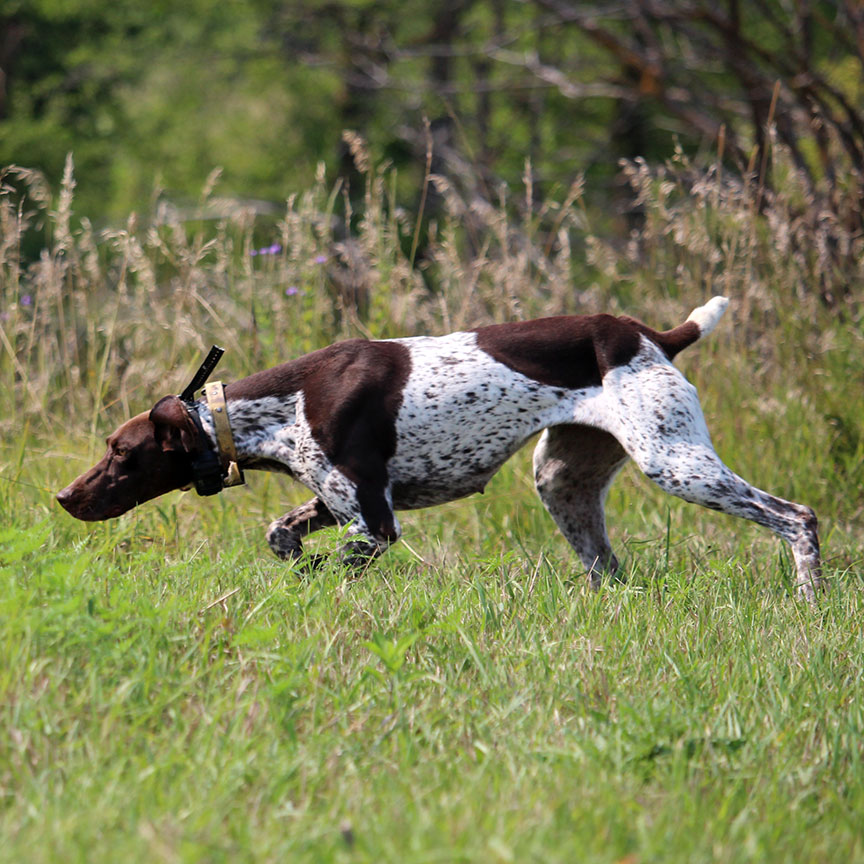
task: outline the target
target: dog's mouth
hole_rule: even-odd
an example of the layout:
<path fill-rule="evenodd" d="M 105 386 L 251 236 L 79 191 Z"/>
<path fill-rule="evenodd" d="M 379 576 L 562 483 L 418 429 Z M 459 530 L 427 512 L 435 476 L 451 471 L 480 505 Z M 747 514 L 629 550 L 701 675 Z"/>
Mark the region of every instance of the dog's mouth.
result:
<path fill-rule="evenodd" d="M 120 516 L 129 509 L 118 505 L 97 507 L 92 503 L 76 497 L 75 490 L 70 486 L 57 493 L 56 500 L 71 516 L 82 521 L 92 522 L 106 520 Z"/>

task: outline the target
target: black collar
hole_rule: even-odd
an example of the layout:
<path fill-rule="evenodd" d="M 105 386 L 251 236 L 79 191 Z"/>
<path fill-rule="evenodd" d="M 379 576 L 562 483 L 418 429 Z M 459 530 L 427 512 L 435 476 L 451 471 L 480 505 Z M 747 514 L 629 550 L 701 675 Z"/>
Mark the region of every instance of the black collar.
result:
<path fill-rule="evenodd" d="M 211 445 L 210 440 L 204 430 L 198 411 L 198 406 L 194 399 L 194 393 L 204 385 L 224 353 L 224 349 L 214 345 L 193 378 L 179 397 L 184 403 L 189 417 L 195 427 L 199 444 L 198 454 L 192 461 L 193 482 L 197 493 L 203 496 L 216 494 L 224 488 L 222 467 L 217 448 Z"/>
<path fill-rule="evenodd" d="M 203 427 L 198 410 L 198 404 L 185 402 L 188 414 L 196 429 L 199 443 L 198 455 L 192 461 L 193 482 L 197 493 L 202 496 L 207 496 L 216 494 L 224 488 L 222 467 L 217 448 L 211 446 L 210 440 Z"/>

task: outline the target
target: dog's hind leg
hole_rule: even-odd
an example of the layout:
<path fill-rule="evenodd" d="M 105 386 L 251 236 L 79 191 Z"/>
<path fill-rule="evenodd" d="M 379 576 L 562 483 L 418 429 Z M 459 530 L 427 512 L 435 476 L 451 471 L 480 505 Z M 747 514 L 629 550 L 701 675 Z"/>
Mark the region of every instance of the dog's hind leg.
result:
<path fill-rule="evenodd" d="M 270 524 L 267 533 L 267 541 L 273 551 L 279 558 L 292 560 L 300 557 L 302 553 L 302 539 L 308 534 L 326 527 L 331 527 L 337 524 L 337 520 L 321 500 L 316 496 Z"/>
<path fill-rule="evenodd" d="M 576 552 L 588 572 L 592 586 L 597 587 L 604 573 L 615 576 L 619 565 L 610 545 L 606 529 L 604 507 L 607 491 L 615 475 L 629 457 L 613 435 L 595 428 L 579 425 L 560 425 L 546 429 L 539 440 L 533 456 L 535 484 L 541 499 L 562 533 Z"/>
<path fill-rule="evenodd" d="M 810 508 L 771 495 L 750 485 L 724 465 L 713 448 L 695 388 L 658 353 L 645 354 L 632 364 L 612 371 L 603 379 L 604 399 L 611 419 L 610 428 L 645 474 L 665 491 L 691 502 L 749 520 L 768 528 L 790 543 L 797 571 L 796 586 L 799 594 L 810 600 L 822 585 L 819 545 L 816 516 Z"/>

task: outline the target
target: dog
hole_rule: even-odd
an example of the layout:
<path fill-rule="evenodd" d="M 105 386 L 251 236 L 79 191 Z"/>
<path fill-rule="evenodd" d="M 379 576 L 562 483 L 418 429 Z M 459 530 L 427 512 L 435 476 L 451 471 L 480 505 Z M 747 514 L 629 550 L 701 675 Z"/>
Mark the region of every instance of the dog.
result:
<path fill-rule="evenodd" d="M 216 403 L 187 396 L 166 395 L 152 409 L 125 422 L 108 439 L 104 458 L 56 495 L 60 504 L 78 520 L 101 520 L 117 517 L 145 501 L 194 483 L 202 494 L 216 493 L 246 468 L 286 473 L 313 491 L 315 497 L 273 522 L 266 533 L 270 548 L 282 559 L 298 559 L 305 535 L 331 525 L 347 526 L 348 541 L 341 554 L 351 566 L 365 565 L 401 537 L 396 511 L 430 507 L 481 491 L 498 469 L 535 434 L 541 433 L 532 459 L 536 488 L 549 513 L 582 562 L 593 586 L 620 569 L 606 531 L 604 504 L 611 481 L 629 457 L 666 493 L 765 526 L 792 545 L 797 592 L 811 600 L 822 583 L 816 516 L 813 510 L 754 488 L 724 465 L 713 449 L 696 390 L 671 363 L 676 354 L 712 331 L 727 307 L 727 298 L 714 297 L 675 328 L 661 333 L 632 318 L 607 315 L 563 316 L 487 326 L 439 337 L 343 341 L 227 385 Z"/>

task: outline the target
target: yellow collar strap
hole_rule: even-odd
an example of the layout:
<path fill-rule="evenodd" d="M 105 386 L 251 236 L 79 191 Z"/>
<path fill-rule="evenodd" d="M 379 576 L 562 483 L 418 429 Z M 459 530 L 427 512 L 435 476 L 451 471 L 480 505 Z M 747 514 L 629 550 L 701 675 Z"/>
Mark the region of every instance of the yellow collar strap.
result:
<path fill-rule="evenodd" d="M 221 381 L 214 381 L 207 384 L 204 388 L 204 396 L 211 413 L 213 421 L 219 458 L 224 473 L 223 482 L 224 487 L 243 485 L 245 480 L 237 461 L 237 456 L 230 424 L 223 385 Z"/>

